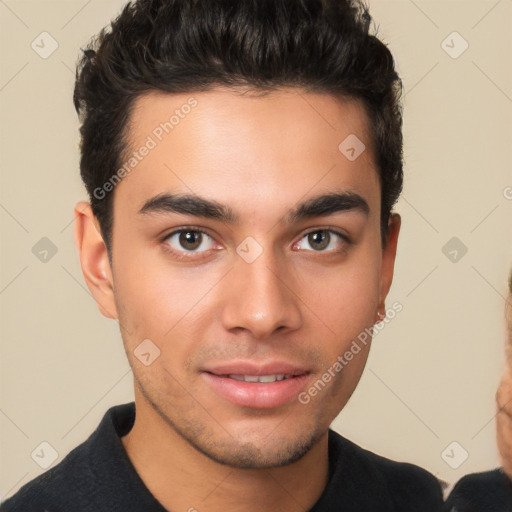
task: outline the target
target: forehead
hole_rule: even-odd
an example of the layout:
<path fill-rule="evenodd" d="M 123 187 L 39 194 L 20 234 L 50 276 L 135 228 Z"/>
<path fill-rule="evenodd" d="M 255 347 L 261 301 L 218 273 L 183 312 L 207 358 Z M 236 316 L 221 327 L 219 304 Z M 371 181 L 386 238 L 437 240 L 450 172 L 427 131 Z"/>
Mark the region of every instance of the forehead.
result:
<path fill-rule="evenodd" d="M 140 207 L 150 197 L 163 192 L 177 191 L 207 196 L 235 205 L 256 207 L 267 201 L 294 203 L 309 192 L 339 189 L 365 194 L 368 201 L 380 201 L 380 187 L 365 110 L 357 100 L 339 100 L 328 94 L 309 93 L 296 89 L 281 89 L 264 94 L 256 94 L 252 91 L 215 89 L 207 92 L 175 94 L 152 92 L 139 97 L 133 105 L 126 140 L 129 148 L 125 156 L 125 164 L 131 158 L 132 168 L 116 189 L 116 195 L 127 204 Z"/>

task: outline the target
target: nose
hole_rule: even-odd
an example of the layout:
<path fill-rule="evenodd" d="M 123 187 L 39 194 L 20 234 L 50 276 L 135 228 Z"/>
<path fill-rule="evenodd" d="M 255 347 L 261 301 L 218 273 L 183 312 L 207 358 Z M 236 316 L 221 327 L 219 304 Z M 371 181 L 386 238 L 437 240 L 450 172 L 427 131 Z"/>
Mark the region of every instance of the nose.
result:
<path fill-rule="evenodd" d="M 291 272 L 285 272 L 282 264 L 280 269 L 276 266 L 276 262 L 269 251 L 264 251 L 254 262 L 248 263 L 241 258 L 238 258 L 233 269 L 228 273 L 227 278 L 223 283 L 223 291 L 224 297 L 222 311 L 222 321 L 225 328 L 230 331 L 248 331 L 255 339 L 263 339 L 280 329 L 283 333 L 287 331 L 298 329 L 302 323 L 302 314 L 299 306 L 301 302 L 300 298 L 291 281 Z"/>

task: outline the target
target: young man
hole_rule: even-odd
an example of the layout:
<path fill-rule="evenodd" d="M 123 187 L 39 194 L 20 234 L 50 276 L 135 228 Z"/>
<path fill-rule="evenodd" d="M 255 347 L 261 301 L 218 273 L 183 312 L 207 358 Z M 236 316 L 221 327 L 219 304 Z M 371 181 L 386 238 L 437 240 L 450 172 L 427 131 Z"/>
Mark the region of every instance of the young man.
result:
<path fill-rule="evenodd" d="M 369 32 L 370 15 L 358 2 L 335 0 L 141 0 L 128 5 L 117 20 L 86 50 L 77 74 L 75 105 L 82 119 L 81 172 L 92 202 L 77 204 L 75 236 L 85 279 L 103 315 L 117 320 L 134 377 L 135 403 L 111 408 L 94 434 L 57 466 L 30 483 L 2 507 L 7 512 L 217 511 L 396 511 L 434 512 L 442 508 L 441 490 L 435 477 L 415 466 L 388 460 L 358 447 L 328 428 L 348 401 L 359 380 L 369 352 L 371 327 L 385 316 L 385 300 L 391 284 L 401 219 L 391 210 L 402 188 L 402 150 L 400 84 L 389 50 Z"/>
<path fill-rule="evenodd" d="M 497 438 L 498 446 L 502 461 L 503 467 L 492 471 L 468 475 L 461 479 L 455 486 L 446 503 L 446 512 L 478 512 L 485 510 L 496 512 L 510 512 L 512 508 L 512 270 L 509 277 L 509 292 L 505 311 L 507 330 L 506 355 L 507 365 L 504 375 L 501 380 L 496 396 L 497 413 L 496 418 Z"/>

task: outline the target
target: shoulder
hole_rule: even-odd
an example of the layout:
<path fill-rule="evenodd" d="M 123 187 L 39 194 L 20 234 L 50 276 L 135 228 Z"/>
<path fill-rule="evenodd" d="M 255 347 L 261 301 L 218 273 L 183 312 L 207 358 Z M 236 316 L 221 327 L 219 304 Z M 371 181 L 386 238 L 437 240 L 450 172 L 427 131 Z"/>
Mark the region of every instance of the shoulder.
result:
<path fill-rule="evenodd" d="M 58 495 L 60 501 L 64 501 L 66 495 L 78 496 L 84 483 L 83 478 L 87 473 L 87 462 L 88 440 L 72 450 L 59 464 L 24 485 L 16 494 L 1 505 L 2 512 L 30 512 L 34 511 L 41 512 L 41 504 L 45 503 L 53 507 L 51 512 L 59 512 L 59 503 L 55 501 Z"/>
<path fill-rule="evenodd" d="M 494 512 L 509 512 L 512 508 L 512 484 L 505 473 L 500 468 L 492 471 L 471 474 L 463 477 L 454 487 L 447 500 L 446 508 L 448 511 L 463 512 L 479 512 L 482 510 L 491 510 Z"/>
<path fill-rule="evenodd" d="M 376 484 L 380 485 L 380 489 L 385 489 L 389 499 L 394 505 L 393 510 L 410 510 L 432 512 L 441 510 L 443 503 L 442 489 L 440 481 L 428 471 L 416 465 L 405 462 L 398 462 L 379 455 L 363 448 L 337 434 L 331 437 L 340 445 L 342 456 L 344 451 L 347 458 L 357 462 L 356 470 L 359 474 L 359 478 L 369 481 L 368 490 L 377 488 Z"/>
<path fill-rule="evenodd" d="M 416 465 L 405 462 L 400 462 L 392 460 L 365 449 L 336 433 L 337 440 L 343 448 L 343 451 L 350 453 L 358 458 L 367 471 L 371 471 L 386 481 L 386 483 L 392 486 L 407 487 L 412 485 L 413 489 L 417 489 L 433 490 L 437 495 L 438 491 L 442 494 L 439 481 L 428 471 Z"/>
<path fill-rule="evenodd" d="M 132 403 L 113 407 L 107 411 L 99 425 L 86 441 L 77 446 L 58 464 L 24 485 L 16 494 L 2 503 L 0 508 L 2 512 L 42 512 L 45 508 L 49 511 L 56 512 L 72 510 L 83 503 L 90 504 L 100 499 L 101 490 L 98 482 L 110 478 L 109 473 L 119 472 L 123 469 L 121 453 L 120 442 L 117 436 L 117 429 L 122 430 L 124 422 L 129 428 L 134 416 L 134 405 Z"/>

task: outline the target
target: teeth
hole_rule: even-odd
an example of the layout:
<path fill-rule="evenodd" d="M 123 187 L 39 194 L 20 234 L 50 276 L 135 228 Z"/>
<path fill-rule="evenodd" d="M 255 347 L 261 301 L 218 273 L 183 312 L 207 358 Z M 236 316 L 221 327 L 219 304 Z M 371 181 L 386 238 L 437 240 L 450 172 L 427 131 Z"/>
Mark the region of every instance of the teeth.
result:
<path fill-rule="evenodd" d="M 253 383 L 272 383 L 277 381 L 281 381 L 290 377 L 289 375 L 279 374 L 275 374 L 273 375 L 264 375 L 260 376 L 244 375 L 229 375 L 229 378 L 240 381 L 248 382 Z"/>
<path fill-rule="evenodd" d="M 260 376 L 259 381 L 260 382 L 265 383 L 269 383 L 276 382 L 277 378 L 277 376 L 275 375 L 268 375 L 264 376 Z"/>

